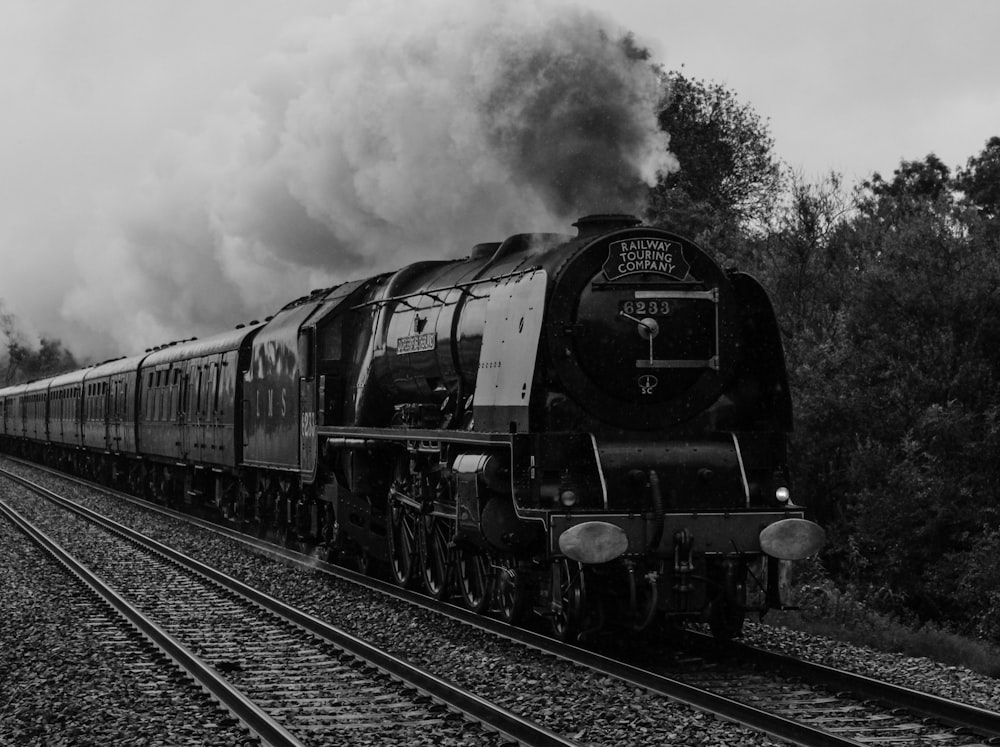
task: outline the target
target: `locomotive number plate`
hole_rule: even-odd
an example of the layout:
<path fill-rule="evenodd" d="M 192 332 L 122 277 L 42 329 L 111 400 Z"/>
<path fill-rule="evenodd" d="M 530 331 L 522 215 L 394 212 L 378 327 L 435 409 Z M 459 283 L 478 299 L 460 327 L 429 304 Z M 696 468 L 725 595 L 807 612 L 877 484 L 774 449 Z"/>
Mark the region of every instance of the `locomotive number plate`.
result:
<path fill-rule="evenodd" d="M 619 302 L 619 312 L 635 317 L 650 316 L 666 316 L 670 314 L 672 310 L 670 302 L 665 299 L 638 299 L 634 300 L 627 300 Z"/>
<path fill-rule="evenodd" d="M 401 355 L 433 350 L 436 348 L 436 333 L 425 333 L 397 338 L 396 354 Z"/>

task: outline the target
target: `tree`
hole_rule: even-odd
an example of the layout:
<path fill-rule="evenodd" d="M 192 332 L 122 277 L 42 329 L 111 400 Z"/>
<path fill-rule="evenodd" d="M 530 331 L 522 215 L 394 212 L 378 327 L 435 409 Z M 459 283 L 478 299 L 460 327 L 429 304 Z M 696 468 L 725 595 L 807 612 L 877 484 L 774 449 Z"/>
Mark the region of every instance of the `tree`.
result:
<path fill-rule="evenodd" d="M 33 349 L 27 342 L 17 323 L 16 315 L 4 310 L 0 301 L 0 335 L 4 339 L 2 345 L 6 358 L 2 384 L 7 385 L 53 375 L 79 367 L 79 365 L 71 352 L 63 347 L 62 342 L 54 338 L 42 337 L 38 349 Z"/>
<path fill-rule="evenodd" d="M 670 148 L 680 161 L 681 170 L 663 177 L 651 191 L 647 220 L 665 225 L 697 238 L 706 233 L 738 234 L 742 228 L 765 223 L 776 203 L 782 184 L 782 169 L 773 154 L 773 140 L 766 124 L 749 105 L 739 102 L 734 94 L 719 84 L 707 84 L 675 71 L 662 75 L 666 96 L 659 118 L 661 128 L 670 135 Z"/>
<path fill-rule="evenodd" d="M 985 545 L 997 547 L 1000 509 L 991 498 L 1000 494 L 1000 467 L 994 457 L 1000 448 L 1000 254 L 995 241 L 977 228 L 983 217 L 960 198 L 949 169 L 932 154 L 920 161 L 904 161 L 888 181 L 877 174 L 860 186 L 858 207 L 827 236 L 823 258 L 836 260 L 825 284 L 821 272 L 814 276 L 812 304 L 836 312 L 830 334 L 796 337 L 789 346 L 793 390 L 797 389 L 798 479 L 839 505 L 835 535 L 852 538 L 854 551 L 862 557 L 870 598 L 897 605 L 888 611 L 944 622 L 967 631 L 998 629 L 993 620 L 1000 607 L 1000 587 L 974 589 L 967 579 L 1000 581 L 1000 574 L 977 571 Z M 844 574 L 849 562 L 845 548 L 833 546 L 826 558 Z M 794 259 L 799 239 L 795 232 L 782 238 L 785 253 Z M 811 307 L 799 305 L 797 313 L 818 319 Z M 789 299 L 787 290 L 780 293 L 779 307 Z M 980 170 L 978 158 L 969 170 Z"/>
<path fill-rule="evenodd" d="M 950 169 L 935 154 L 929 153 L 923 161 L 902 161 L 900 167 L 894 170 L 892 181 L 886 181 L 878 172 L 874 173 L 871 179 L 863 183 L 863 187 L 871 192 L 873 204 L 877 206 L 887 202 L 899 204 L 912 204 L 936 200 L 949 193 L 951 186 Z"/>
<path fill-rule="evenodd" d="M 785 198 L 777 208 L 767 232 L 749 240 L 740 266 L 758 277 L 771 294 L 783 340 L 796 423 L 790 451 L 799 497 L 809 506 L 813 517 L 830 527 L 840 516 L 846 469 L 854 444 L 853 436 L 864 413 L 858 412 L 850 375 L 855 366 L 854 355 L 846 329 L 847 312 L 863 261 L 845 235 L 848 220 L 857 212 L 854 198 L 844 191 L 839 174 L 831 174 L 818 184 L 808 184 L 798 175 L 790 175 Z"/>
<path fill-rule="evenodd" d="M 8 385 L 14 382 L 20 363 L 21 336 L 18 332 L 16 324 L 16 317 L 11 313 L 4 310 L 0 300 L 0 334 L 4 338 L 3 351 L 7 357 L 3 377 L 3 384 Z"/>
<path fill-rule="evenodd" d="M 969 158 L 965 169 L 959 169 L 955 179 L 955 185 L 964 195 L 965 203 L 979 210 L 989 219 L 1000 218 L 1000 137 L 994 136 L 989 139 L 983 151 L 977 156 Z"/>

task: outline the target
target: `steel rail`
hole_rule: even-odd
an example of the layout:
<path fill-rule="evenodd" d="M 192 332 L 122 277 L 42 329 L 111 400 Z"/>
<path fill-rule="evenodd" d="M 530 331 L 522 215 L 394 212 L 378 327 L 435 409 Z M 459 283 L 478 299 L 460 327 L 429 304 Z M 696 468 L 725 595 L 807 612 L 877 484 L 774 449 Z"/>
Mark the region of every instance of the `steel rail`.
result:
<path fill-rule="evenodd" d="M 516 742 L 533 747 L 579 747 L 578 743 L 565 738 L 468 691 L 377 648 L 346 632 L 229 576 L 174 549 L 48 490 L 6 470 L 0 469 L 1 474 L 36 492 L 52 502 L 77 514 L 164 557 L 238 595 L 247 598 L 264 609 L 360 659 L 433 699 Z"/>
<path fill-rule="evenodd" d="M 532 631 L 471 612 L 457 605 L 434 603 L 424 595 L 410 591 L 266 542 L 187 514 L 140 500 L 117 491 L 108 491 L 127 498 L 137 505 L 201 527 L 242 543 L 281 561 L 307 569 L 319 570 L 377 590 L 434 612 L 507 638 L 550 655 L 569 661 L 735 723 L 745 725 L 779 739 L 804 747 L 861 747 L 862 743 L 739 702 L 683 682 L 635 667 L 583 648 L 560 642 Z M 305 626 L 314 623 L 328 628 L 327 624 L 301 612 L 296 611 Z M 265 603 L 272 601 L 285 607 L 281 602 L 255 590 L 250 590 Z M 93 513 L 88 509 L 71 504 L 84 512 Z M 76 480 L 71 476 L 55 473 L 66 479 Z M 512 738 L 521 739 L 510 732 L 503 731 Z M 209 568 L 211 575 L 223 575 Z M 543 743 L 526 741 L 529 745 Z M 106 491 L 103 486 L 93 486 Z"/>
<path fill-rule="evenodd" d="M 823 686 L 849 693 L 855 697 L 873 700 L 899 708 L 920 717 L 935 720 L 954 727 L 966 728 L 987 739 L 989 744 L 1000 744 L 1000 713 L 858 674 L 803 660 L 736 642 L 731 642 L 722 647 L 723 651 Z"/>
<path fill-rule="evenodd" d="M 256 736 L 273 747 L 304 747 L 306 746 L 214 670 L 187 649 L 182 643 L 129 603 L 58 544 L 0 499 L 0 512 L 33 541 L 64 566 L 95 594 L 107 603 L 125 620 L 132 625 L 158 649 L 174 662 Z"/>
<path fill-rule="evenodd" d="M 781 739 L 800 745 L 857 745 L 861 743 L 791 721 L 716 695 L 696 687 L 619 662 L 592 651 L 575 646 L 469 611 L 459 605 L 433 603 L 426 596 L 261 540 L 185 513 L 159 506 L 101 486 L 94 486 L 142 506 L 191 523 L 239 542 L 282 562 L 331 574 L 502 636 L 535 649 L 587 667 L 734 722 L 742 723 Z M 735 643 L 729 643 L 732 653 L 756 658 L 763 664 L 862 698 L 878 701 L 951 726 L 970 729 L 993 744 L 1000 744 L 1000 713 L 852 673 Z M 56 472 L 61 477 L 72 480 L 77 478 Z M 720 642 L 711 638 L 712 645 L 718 649 Z M 708 637 L 690 634 L 695 639 Z M 32 467 L 46 469 L 32 463 Z"/>
<path fill-rule="evenodd" d="M 735 723 L 744 725 L 801 747 L 862 747 L 862 743 L 756 708 L 677 680 L 632 666 L 595 652 L 576 646 L 473 612 L 455 604 L 435 602 L 424 595 L 296 552 L 186 514 L 153 505 L 154 509 L 240 542 L 279 561 L 306 569 L 321 571 L 394 597 L 433 612 L 476 627 L 542 652 L 579 665 Z"/>

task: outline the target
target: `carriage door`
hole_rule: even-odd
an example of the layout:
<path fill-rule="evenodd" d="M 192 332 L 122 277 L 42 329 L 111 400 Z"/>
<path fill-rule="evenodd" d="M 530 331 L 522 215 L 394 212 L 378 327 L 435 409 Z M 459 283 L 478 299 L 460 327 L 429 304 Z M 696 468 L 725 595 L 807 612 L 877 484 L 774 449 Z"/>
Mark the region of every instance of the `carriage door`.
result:
<path fill-rule="evenodd" d="M 186 457 L 190 454 L 192 437 L 190 428 L 191 416 L 190 380 L 191 376 L 190 371 L 191 367 L 189 361 L 185 361 L 180 364 L 177 399 L 178 403 L 177 423 L 181 444 L 181 452 Z"/>
<path fill-rule="evenodd" d="M 123 420 L 126 416 L 124 407 L 125 403 L 124 380 L 113 376 L 109 381 L 110 395 L 107 412 L 107 437 L 106 448 L 113 453 L 120 453 L 124 447 L 123 440 Z"/>
<path fill-rule="evenodd" d="M 103 415 L 103 444 L 106 449 L 112 452 L 117 452 L 119 448 L 120 409 L 120 384 L 112 375 L 106 384 L 107 393 Z"/>
<path fill-rule="evenodd" d="M 204 366 L 203 399 L 201 404 L 202 414 L 201 445 L 200 461 L 214 462 L 216 458 L 214 452 L 217 427 L 217 396 L 218 362 L 207 360 Z"/>
<path fill-rule="evenodd" d="M 200 451 L 200 437 L 202 429 L 202 415 L 200 411 L 203 380 L 203 373 L 201 365 L 192 364 L 185 379 L 187 409 L 186 410 L 186 423 L 183 429 L 187 453 L 196 459 Z"/>

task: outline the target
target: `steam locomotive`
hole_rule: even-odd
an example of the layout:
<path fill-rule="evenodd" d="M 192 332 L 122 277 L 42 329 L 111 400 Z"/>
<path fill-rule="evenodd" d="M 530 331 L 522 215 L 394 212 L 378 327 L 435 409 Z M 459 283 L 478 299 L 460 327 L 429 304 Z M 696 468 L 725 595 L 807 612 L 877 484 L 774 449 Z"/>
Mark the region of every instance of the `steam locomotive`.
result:
<path fill-rule="evenodd" d="M 722 268 L 689 240 L 626 215 L 594 215 L 576 221 L 577 235 L 522 233 L 498 243 L 479 244 L 462 260 L 420 262 L 393 272 L 312 292 L 284 306 L 273 317 L 203 340 L 191 339 L 44 380 L 0 389 L 0 436 L 4 448 L 170 503 L 211 507 L 227 518 L 371 571 L 380 567 L 399 586 L 420 586 L 437 599 L 455 594 L 468 608 L 516 622 L 528 613 L 543 616 L 559 638 L 570 639 L 613 625 L 641 631 L 658 619 L 705 619 L 719 637 L 738 635 L 747 611 L 782 605 L 784 564 L 817 553 L 825 537 L 791 500 L 785 455 L 791 407 L 779 334 L 768 296 L 751 276 Z"/>

